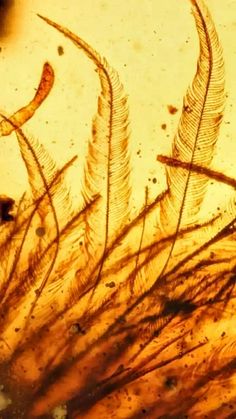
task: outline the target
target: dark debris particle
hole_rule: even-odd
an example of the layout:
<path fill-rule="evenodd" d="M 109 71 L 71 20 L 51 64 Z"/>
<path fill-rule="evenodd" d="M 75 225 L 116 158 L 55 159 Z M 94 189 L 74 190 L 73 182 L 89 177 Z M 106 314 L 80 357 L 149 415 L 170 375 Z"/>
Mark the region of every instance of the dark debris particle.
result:
<path fill-rule="evenodd" d="M 176 108 L 176 107 L 172 105 L 168 105 L 167 107 L 170 114 L 174 115 L 175 114 L 178 112 L 178 108 Z"/>
<path fill-rule="evenodd" d="M 0 221 L 2 222 L 6 222 L 14 220 L 14 216 L 11 214 L 10 213 L 13 209 L 13 208 L 15 201 L 11 198 L 4 195 L 0 195 Z"/>
<path fill-rule="evenodd" d="M 165 124 L 164 122 L 162 125 L 161 123 L 161 128 L 162 130 L 166 130 L 167 126 L 166 122 Z"/>
<path fill-rule="evenodd" d="M 236 282 L 236 275 L 234 272 L 230 278 L 230 284 L 235 284 Z"/>
<path fill-rule="evenodd" d="M 179 299 L 175 298 L 177 299 L 166 299 L 162 313 L 164 315 L 177 314 L 181 313 L 182 314 L 188 314 L 194 311 L 197 307 L 194 303 L 189 300 L 183 300 Z"/>
<path fill-rule="evenodd" d="M 114 288 L 116 285 L 114 281 L 112 281 L 110 282 L 105 284 L 106 287 L 110 288 Z"/>
<path fill-rule="evenodd" d="M 19 330 L 20 332 L 20 328 L 17 328 L 17 327 L 13 330 L 17 333 Z"/>
<path fill-rule="evenodd" d="M 58 51 L 58 55 L 61 56 L 64 54 L 64 50 L 62 46 L 58 46 L 57 51 Z"/>
<path fill-rule="evenodd" d="M 35 231 L 37 236 L 42 237 L 45 235 L 46 231 L 44 227 L 37 227 Z"/>
<path fill-rule="evenodd" d="M 120 324 L 125 324 L 126 322 L 126 321 L 125 317 L 121 315 L 121 316 L 118 317 L 117 320 Z"/>
<path fill-rule="evenodd" d="M 168 389 L 170 390 L 176 388 L 177 384 L 178 380 L 177 382 L 177 377 L 175 376 L 169 376 L 168 378 L 167 376 L 164 382 L 164 386 Z"/>
<path fill-rule="evenodd" d="M 80 334 L 85 335 L 86 332 L 83 330 L 79 323 L 75 323 L 71 325 L 70 328 L 70 333 L 75 334 Z"/>
<path fill-rule="evenodd" d="M 184 106 L 184 111 L 188 113 L 191 113 L 192 111 L 191 107 L 187 105 L 188 106 Z"/>
<path fill-rule="evenodd" d="M 153 178 L 152 181 L 155 185 L 157 183 L 157 179 L 155 178 Z"/>

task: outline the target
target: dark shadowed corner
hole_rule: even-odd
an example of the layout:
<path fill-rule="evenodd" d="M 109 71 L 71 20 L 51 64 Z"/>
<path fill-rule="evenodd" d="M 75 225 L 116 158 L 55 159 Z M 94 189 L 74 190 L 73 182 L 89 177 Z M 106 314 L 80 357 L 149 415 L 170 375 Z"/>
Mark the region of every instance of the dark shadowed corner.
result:
<path fill-rule="evenodd" d="M 0 39 L 3 38 L 7 38 L 12 34 L 14 26 L 14 21 L 15 19 L 13 11 L 14 10 L 15 0 L 0 0 Z"/>

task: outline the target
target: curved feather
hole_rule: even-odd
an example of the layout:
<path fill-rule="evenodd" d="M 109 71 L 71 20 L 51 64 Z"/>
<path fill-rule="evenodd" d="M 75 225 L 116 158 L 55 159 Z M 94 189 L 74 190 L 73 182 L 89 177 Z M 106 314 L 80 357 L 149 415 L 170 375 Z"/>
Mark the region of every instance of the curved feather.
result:
<path fill-rule="evenodd" d="M 71 203 L 69 197 L 69 193 L 64 183 L 64 172 L 57 177 L 58 170 L 55 163 L 46 150 L 35 138 L 27 139 L 23 132 L 18 130 L 16 132 L 21 154 L 27 170 L 29 182 L 34 200 L 37 201 L 43 194 L 44 196 L 38 208 L 37 212 L 39 213 L 42 223 L 47 223 L 50 230 L 50 221 L 46 219 L 52 212 L 52 207 L 56 208 L 61 222 L 64 218 L 63 215 L 71 212 Z M 56 180 L 49 189 L 49 186 L 56 177 Z"/>
<path fill-rule="evenodd" d="M 196 222 L 199 209 L 205 194 L 207 183 L 207 177 L 191 172 L 191 165 L 198 164 L 208 168 L 212 160 L 222 118 L 225 99 L 224 84 L 224 65 L 222 51 L 213 21 L 207 8 L 202 0 L 191 0 L 193 11 L 200 44 L 200 53 L 196 73 L 192 85 L 188 90 L 184 100 L 182 113 L 178 128 L 178 131 L 174 139 L 171 158 L 180 160 L 184 162 L 190 163 L 190 168 L 188 172 L 184 170 L 173 167 L 166 168 L 169 191 L 168 197 L 161 203 L 161 224 L 166 229 L 176 226 L 177 232 L 181 224 L 183 226 Z"/>
<path fill-rule="evenodd" d="M 68 30 L 46 18 L 38 15 L 50 25 L 57 29 L 73 42 L 77 47 L 81 48 L 96 66 L 96 70 L 99 76 L 101 85 L 101 93 L 98 99 L 98 106 L 97 113 L 93 120 L 92 135 L 88 145 L 88 151 L 84 171 L 84 178 L 82 194 L 86 203 L 90 202 L 93 197 L 98 194 L 101 196 L 97 209 L 87 222 L 85 230 L 85 244 L 89 257 L 95 260 L 98 256 L 102 257 L 118 230 L 124 226 L 127 221 L 129 214 L 129 199 L 130 195 L 129 176 L 130 171 L 129 164 L 129 154 L 128 150 L 129 128 L 127 98 L 124 94 L 123 87 L 119 79 L 118 73 L 110 67 L 105 58 L 103 58 L 89 45 L 79 37 L 75 35 Z"/>
<path fill-rule="evenodd" d="M 64 216 L 72 215 L 71 205 L 68 191 L 64 184 L 64 171 L 58 171 L 55 164 L 42 145 L 35 140 L 29 140 L 24 134 L 21 129 L 16 127 L 11 120 L 4 117 L 7 123 L 15 129 L 22 157 L 25 163 L 27 171 L 33 199 L 35 203 L 35 210 L 33 210 L 27 221 L 25 230 L 21 241 L 15 256 L 14 256 L 11 269 L 3 291 L 7 288 L 13 276 L 19 277 L 16 271 L 23 268 L 19 264 L 23 249 L 26 245 L 26 240 L 35 217 L 36 213 L 40 216 L 41 226 L 44 232 L 42 242 L 39 237 L 38 244 L 34 249 L 34 260 L 29 259 L 29 264 L 27 268 L 27 273 L 30 278 L 29 282 L 38 286 L 34 300 L 30 310 L 31 315 L 42 292 L 54 268 L 58 256 L 60 237 L 60 225 L 68 219 Z M 48 251 L 48 244 L 53 240 L 54 244 Z M 64 167 L 67 168 L 76 159 L 74 158 Z M 60 223 L 58 217 L 58 212 L 60 215 Z"/>

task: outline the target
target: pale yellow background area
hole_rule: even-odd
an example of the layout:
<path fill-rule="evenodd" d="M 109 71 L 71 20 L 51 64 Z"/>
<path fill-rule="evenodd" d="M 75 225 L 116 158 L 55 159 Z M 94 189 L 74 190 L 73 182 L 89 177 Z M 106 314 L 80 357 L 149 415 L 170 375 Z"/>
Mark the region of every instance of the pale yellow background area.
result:
<path fill-rule="evenodd" d="M 8 20 L 8 37 L 0 39 L 1 52 L 0 57 L 0 110 L 10 115 L 32 98 L 40 78 L 43 63 L 48 60 L 55 70 L 56 78 L 53 90 L 31 121 L 26 124 L 24 128 L 26 133 L 39 139 L 47 148 L 60 166 L 75 154 L 79 155 L 78 162 L 70 172 L 69 180 L 74 196 L 79 196 L 82 165 L 87 141 L 91 131 L 91 119 L 96 110 L 99 81 L 93 65 L 84 54 L 61 35 L 36 16 L 37 12 L 69 28 L 97 49 L 119 73 L 129 98 L 131 129 L 130 147 L 132 156 L 132 176 L 134 187 L 134 200 L 135 208 L 144 201 L 144 188 L 148 184 L 151 198 L 164 188 L 165 182 L 163 165 L 156 162 L 156 154 L 161 153 L 168 153 L 180 114 L 183 96 L 195 72 L 198 53 L 198 40 L 189 0 L 68 0 L 16 0 Z M 236 96 L 236 0 L 208 0 L 207 3 L 213 15 L 223 47 L 226 64 L 226 74 L 228 99 L 218 145 L 218 153 L 214 161 L 214 168 L 224 171 L 228 175 L 235 176 L 236 138 L 235 102 Z M 0 192 L 16 198 L 24 191 L 27 185 L 25 169 L 19 153 L 17 142 L 14 135 L 1 139 L 0 164 Z M 219 199 L 224 200 L 229 188 L 221 186 L 216 188 Z M 168 103 L 175 106 L 180 110 L 174 115 L 169 115 L 167 108 Z M 60 44 L 64 50 L 64 55 L 59 56 L 57 49 Z M 165 131 L 160 128 L 163 123 L 168 124 Z M 153 183 L 153 178 L 157 178 L 157 183 Z"/>

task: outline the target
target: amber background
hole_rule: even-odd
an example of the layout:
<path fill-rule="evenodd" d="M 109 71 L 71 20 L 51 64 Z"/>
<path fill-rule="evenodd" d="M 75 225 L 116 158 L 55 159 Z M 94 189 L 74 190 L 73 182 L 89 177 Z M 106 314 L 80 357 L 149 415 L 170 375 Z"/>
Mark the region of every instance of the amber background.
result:
<path fill-rule="evenodd" d="M 134 190 L 133 203 L 136 208 L 144 201 L 144 189 L 147 184 L 150 190 L 150 199 L 165 187 L 164 167 L 155 161 L 157 153 L 168 153 L 181 111 L 182 98 L 195 72 L 198 49 L 198 42 L 189 0 L 168 0 L 164 2 L 159 0 L 108 0 L 48 0 L 44 2 L 37 0 L 17 0 L 10 10 L 7 18 L 4 22 L 5 28 L 0 40 L 1 51 L 0 56 L 1 73 L 0 84 L 1 99 L 0 110 L 11 114 L 31 99 L 39 81 L 43 63 L 48 60 L 55 69 L 56 77 L 54 88 L 49 97 L 37 112 L 33 119 L 25 125 L 25 132 L 30 136 L 37 137 L 47 148 L 60 166 L 76 153 L 79 157 L 78 162 L 70 172 L 68 179 L 75 197 L 80 197 L 80 179 L 84 154 L 91 127 L 91 119 L 96 110 L 96 103 L 99 90 L 99 82 L 92 63 L 67 40 L 37 17 L 36 13 L 40 13 L 69 28 L 96 48 L 118 71 L 129 97 L 131 128 L 130 146 L 132 157 L 132 167 Z M 227 104 L 216 155 L 213 166 L 231 176 L 235 176 L 236 140 L 235 98 L 236 94 L 236 45 L 235 41 L 236 21 L 236 0 L 208 0 L 207 3 L 212 13 L 223 46 L 226 65 L 227 95 Z M 27 177 L 14 134 L 1 140 L 0 169 L 0 192 L 17 198 L 27 188 Z M 223 202 L 229 191 L 228 187 L 215 185 L 210 188 L 206 208 L 213 198 Z M 174 115 L 170 115 L 167 108 L 168 103 L 175 106 L 180 110 Z M 58 55 L 58 46 L 63 46 L 64 55 Z M 167 130 L 160 128 L 163 123 L 167 124 Z"/>

